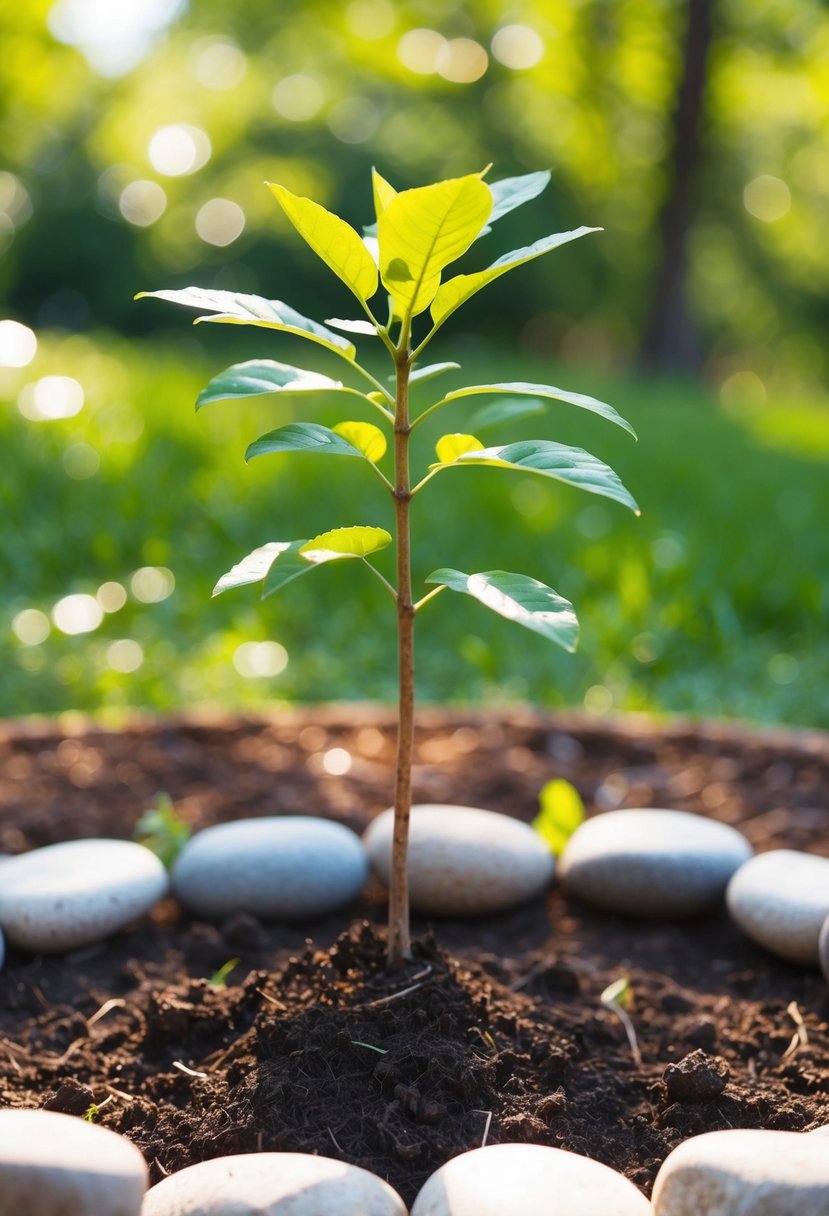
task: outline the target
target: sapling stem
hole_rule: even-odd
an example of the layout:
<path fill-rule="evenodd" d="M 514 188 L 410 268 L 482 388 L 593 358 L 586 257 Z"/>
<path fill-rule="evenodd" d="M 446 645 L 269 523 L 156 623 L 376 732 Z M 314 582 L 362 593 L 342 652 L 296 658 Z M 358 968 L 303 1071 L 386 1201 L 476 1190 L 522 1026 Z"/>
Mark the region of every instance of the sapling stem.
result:
<path fill-rule="evenodd" d="M 392 858 L 390 880 L 388 966 L 399 969 L 411 956 L 407 857 L 411 800 L 411 777 L 414 731 L 414 609 L 412 598 L 410 524 L 411 491 L 409 477 L 409 380 L 411 368 L 408 325 L 403 325 L 395 354 L 396 372 L 396 397 L 394 435 L 396 549 L 399 703 Z"/>

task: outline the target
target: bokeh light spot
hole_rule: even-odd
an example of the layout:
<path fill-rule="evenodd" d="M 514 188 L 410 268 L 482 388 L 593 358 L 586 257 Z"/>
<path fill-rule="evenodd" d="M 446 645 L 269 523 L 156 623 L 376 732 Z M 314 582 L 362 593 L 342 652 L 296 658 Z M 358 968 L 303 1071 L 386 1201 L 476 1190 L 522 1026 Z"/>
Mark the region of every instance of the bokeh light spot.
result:
<path fill-rule="evenodd" d="M 106 652 L 107 665 L 113 670 L 126 675 L 139 669 L 144 661 L 144 651 L 141 645 L 133 639 L 118 639 L 109 645 Z"/>
<path fill-rule="evenodd" d="M 19 322 L 9 319 L 0 320 L 0 367 L 13 368 L 22 368 L 31 363 L 37 353 L 37 339 L 34 331 Z"/>
<path fill-rule="evenodd" d="M 392 32 L 396 24 L 396 15 L 394 7 L 390 0 L 353 0 L 346 6 L 345 17 L 349 31 L 356 37 L 366 40 L 380 40 Z"/>
<path fill-rule="evenodd" d="M 12 630 L 17 638 L 22 644 L 30 646 L 39 644 L 46 640 L 50 632 L 51 628 L 49 620 L 45 613 L 37 609 L 25 609 L 15 615 L 12 622 Z"/>
<path fill-rule="evenodd" d="M 743 194 L 744 207 L 751 215 L 765 223 L 773 223 L 783 218 L 791 210 L 791 192 L 786 182 L 774 176 L 764 174 L 756 177 L 746 185 Z"/>
<path fill-rule="evenodd" d="M 127 184 L 120 193 L 118 200 L 118 208 L 123 218 L 136 227 L 148 227 L 157 221 L 165 211 L 167 204 L 167 195 L 158 183 L 143 178 Z"/>
<path fill-rule="evenodd" d="M 322 755 L 322 768 L 328 775 L 340 776 L 348 773 L 352 766 L 352 756 L 345 748 L 336 747 L 328 750 Z"/>
<path fill-rule="evenodd" d="M 92 477 L 99 471 L 101 462 L 99 452 L 91 445 L 84 442 L 77 442 L 66 448 L 62 457 L 62 464 L 67 475 L 74 480 L 86 480 Z"/>
<path fill-rule="evenodd" d="M 344 98 L 334 106 L 328 117 L 328 126 L 337 139 L 347 144 L 356 144 L 366 141 L 375 133 L 380 121 L 380 114 L 376 106 L 366 98 L 356 96 Z"/>
<path fill-rule="evenodd" d="M 294 74 L 284 78 L 277 83 L 272 94 L 272 103 L 274 110 L 284 118 L 293 122 L 305 122 L 314 118 L 324 106 L 325 95 L 322 87 L 318 80 L 311 76 L 303 74 Z"/>
<path fill-rule="evenodd" d="M 196 215 L 195 226 L 198 236 L 206 243 L 219 247 L 228 246 L 241 235 L 245 228 L 246 218 L 244 211 L 236 202 L 223 198 L 213 198 L 204 204 Z"/>
<path fill-rule="evenodd" d="M 248 63 L 247 57 L 237 44 L 226 38 L 199 40 L 192 49 L 192 70 L 195 77 L 202 86 L 214 91 L 227 91 L 239 84 L 246 74 Z"/>
<path fill-rule="evenodd" d="M 165 176 L 182 176 L 194 173 L 204 166 L 210 158 L 212 149 L 209 137 L 201 128 L 186 124 L 171 124 L 158 129 L 150 139 L 148 147 L 148 157 L 154 169 Z"/>
<path fill-rule="evenodd" d="M 447 45 L 446 40 L 439 32 L 428 28 L 415 28 L 404 34 L 397 44 L 397 56 L 401 63 L 412 72 L 423 75 L 428 75 L 437 72 L 439 60 Z"/>
<path fill-rule="evenodd" d="M 453 83 L 471 83 L 481 78 L 487 71 L 489 60 L 486 50 L 477 42 L 468 38 L 455 38 L 446 43 L 437 57 L 436 69 L 443 78 Z"/>
<path fill-rule="evenodd" d="M 55 604 L 52 613 L 53 622 L 60 631 L 68 635 L 74 635 L 91 632 L 98 628 L 103 619 L 103 610 L 95 597 L 87 594 L 73 594 L 63 598 Z"/>
<path fill-rule="evenodd" d="M 50 375 L 41 378 L 33 384 L 26 385 L 20 392 L 17 403 L 20 413 L 30 421 L 48 421 L 68 418 L 77 415 L 83 407 L 85 399 L 84 389 L 78 381 L 71 377 L 60 375 Z"/>
<path fill-rule="evenodd" d="M 127 592 L 123 585 L 116 581 L 107 581 L 98 588 L 95 598 L 105 613 L 112 613 L 121 609 L 127 601 Z"/>
<path fill-rule="evenodd" d="M 531 68 L 540 62 L 544 54 L 544 42 L 538 33 L 529 27 L 521 24 L 508 24 L 496 31 L 491 42 L 492 53 L 497 60 L 505 66 L 514 70 L 523 70 Z"/>
<path fill-rule="evenodd" d="M 175 578 L 172 571 L 162 566 L 146 566 L 136 570 L 130 577 L 130 589 L 134 597 L 142 603 L 158 603 L 168 598 L 173 592 L 175 588 Z"/>
<path fill-rule="evenodd" d="M 789 685 L 796 681 L 800 672 L 800 666 L 796 658 L 786 653 L 777 653 L 769 659 L 767 667 L 771 680 L 778 685 Z"/>
<path fill-rule="evenodd" d="M 608 713 L 613 705 L 613 696 L 610 690 L 604 685 L 592 685 L 584 694 L 583 702 L 585 710 L 590 714 L 596 716 L 602 716 Z"/>
<path fill-rule="evenodd" d="M 264 678 L 278 676 L 288 665 L 288 653 L 284 646 L 275 641 L 244 642 L 234 651 L 233 664 L 239 674 L 246 678 Z"/>

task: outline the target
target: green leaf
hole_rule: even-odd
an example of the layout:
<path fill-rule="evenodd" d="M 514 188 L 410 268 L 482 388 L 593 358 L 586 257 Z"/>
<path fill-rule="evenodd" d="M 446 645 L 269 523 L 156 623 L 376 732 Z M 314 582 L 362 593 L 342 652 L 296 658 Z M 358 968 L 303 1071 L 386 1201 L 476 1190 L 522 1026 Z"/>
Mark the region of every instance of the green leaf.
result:
<path fill-rule="evenodd" d="M 264 435 L 251 444 L 246 451 L 245 458 L 248 461 L 258 456 L 288 452 L 317 452 L 345 456 L 360 457 L 364 455 L 356 446 L 327 427 L 312 423 L 294 423 L 279 428 Z"/>
<path fill-rule="evenodd" d="M 576 487 L 614 500 L 630 508 L 637 516 L 640 512 L 635 501 L 612 469 L 582 449 L 547 441 L 520 441 L 512 444 L 465 452 L 450 463 L 430 466 L 435 469 L 459 467 L 463 465 L 479 465 L 510 468 L 543 475 Z"/>
<path fill-rule="evenodd" d="M 334 529 L 318 535 L 305 543 L 300 551 L 308 561 L 315 563 L 325 562 L 339 558 L 364 558 L 387 547 L 392 541 L 391 535 L 384 529 L 371 526 L 353 526 Z"/>
<path fill-rule="evenodd" d="M 572 605 L 543 583 L 526 576 L 498 570 L 469 574 L 451 569 L 439 569 L 431 573 L 425 581 L 429 584 L 438 584 L 476 599 L 496 613 L 545 637 L 571 652 L 575 651 L 578 635 L 578 622 Z"/>
<path fill-rule="evenodd" d="M 477 173 L 410 190 L 402 191 L 389 201 L 378 220 L 381 278 L 392 298 L 394 313 L 400 318 L 417 315 L 429 306 L 438 288 L 442 270 L 465 252 L 480 231 L 492 209 L 492 198 L 489 189 Z"/>
<path fill-rule="evenodd" d="M 471 451 L 479 451 L 483 449 L 480 442 L 474 435 L 462 433 L 454 433 L 442 436 L 436 443 L 436 454 L 441 465 L 454 463 L 459 457 Z"/>
<path fill-rule="evenodd" d="M 531 826 L 547 843 L 554 854 L 560 856 L 571 836 L 584 820 L 585 814 L 582 800 L 578 792 L 572 784 L 562 779 L 554 779 L 544 785 L 539 793 L 540 812 L 532 822 Z"/>
<path fill-rule="evenodd" d="M 431 306 L 431 314 L 435 328 L 439 327 L 454 311 L 486 285 L 509 271 L 584 235 L 602 230 L 598 228 L 581 227 L 575 230 L 547 236 L 530 245 L 505 254 L 484 270 L 469 274 L 462 274 L 443 283 L 438 289 Z"/>
<path fill-rule="evenodd" d="M 598 414 L 626 430 L 636 439 L 636 435 L 631 425 L 609 405 L 586 395 L 566 391 L 553 386 L 519 382 L 507 382 L 498 384 L 468 386 L 450 392 L 433 408 L 467 396 L 495 393 L 507 393 L 559 400 Z"/>
<path fill-rule="evenodd" d="M 194 323 L 211 322 L 234 324 L 246 324 L 278 330 L 308 339 L 352 361 L 356 358 L 356 349 L 352 343 L 318 323 L 307 318 L 281 301 L 265 299 L 255 295 L 189 287 L 184 289 L 139 293 L 136 298 L 158 298 L 171 302 L 219 314 L 214 316 L 199 316 Z"/>
<path fill-rule="evenodd" d="M 308 540 L 298 540 L 291 542 L 271 542 L 252 551 L 219 580 L 213 591 L 214 596 L 238 587 L 264 581 L 262 598 L 266 598 L 291 581 L 330 561 L 348 558 L 364 558 L 388 546 L 392 538 L 385 529 L 367 526 L 356 526 L 335 529 Z"/>
<path fill-rule="evenodd" d="M 354 320 L 335 318 L 327 318 L 325 324 L 348 333 L 354 333 L 367 336 L 377 337 L 377 329 L 370 321 L 358 319 Z"/>
<path fill-rule="evenodd" d="M 538 196 L 547 186 L 551 178 L 550 171 L 539 171 L 528 174 L 512 177 L 489 184 L 493 202 L 492 210 L 489 217 L 489 225 L 507 213 Z"/>
<path fill-rule="evenodd" d="M 411 373 L 409 379 L 410 384 L 429 380 L 447 371 L 459 369 L 461 365 L 454 362 L 441 362 L 414 369 Z"/>
<path fill-rule="evenodd" d="M 333 428 L 334 432 L 354 446 L 368 460 L 375 463 L 383 457 L 387 449 L 387 440 L 382 430 L 373 424 L 359 421 L 344 421 Z"/>
<path fill-rule="evenodd" d="M 477 433 L 505 421 L 515 422 L 544 413 L 544 405 L 540 400 L 528 398 L 504 398 L 483 407 L 475 413 L 469 421 L 469 425 L 472 432 Z"/>
<path fill-rule="evenodd" d="M 378 270 L 358 233 L 342 219 L 311 200 L 294 195 L 282 185 L 267 183 L 288 218 L 306 242 L 364 305 L 376 293 L 378 285 Z"/>
<path fill-rule="evenodd" d="M 244 363 L 233 365 L 212 379 L 199 395 L 196 405 L 197 409 L 215 401 L 280 392 L 295 394 L 317 393 L 322 391 L 353 395 L 364 398 L 364 394 L 326 376 L 269 360 L 251 360 Z"/>
<path fill-rule="evenodd" d="M 389 204 L 396 196 L 397 192 L 376 169 L 372 167 L 372 181 L 375 215 L 378 219 Z"/>

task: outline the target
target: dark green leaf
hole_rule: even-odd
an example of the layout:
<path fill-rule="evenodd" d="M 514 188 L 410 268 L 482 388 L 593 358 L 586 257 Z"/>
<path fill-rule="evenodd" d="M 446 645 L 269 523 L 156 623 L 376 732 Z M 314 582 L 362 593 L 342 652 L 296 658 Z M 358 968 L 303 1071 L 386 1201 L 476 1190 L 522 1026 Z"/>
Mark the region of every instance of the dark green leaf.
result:
<path fill-rule="evenodd" d="M 244 459 L 250 460 L 257 456 L 289 452 L 318 452 L 346 456 L 364 457 L 361 451 L 345 439 L 327 427 L 312 423 L 294 423 L 279 428 L 261 437 L 249 446 Z"/>
<path fill-rule="evenodd" d="M 481 431 L 505 421 L 513 422 L 544 413 L 544 405 L 540 400 L 529 398 L 504 398 L 481 408 L 468 421 L 468 425 L 471 432 L 476 434 Z"/>
<path fill-rule="evenodd" d="M 532 396 L 559 400 L 595 413 L 620 426 L 636 438 L 635 432 L 630 424 L 615 411 L 610 405 L 586 395 L 566 391 L 553 386 L 521 382 L 507 382 L 498 384 L 468 386 L 448 393 L 438 405 L 468 396 L 496 393 L 503 393 Z"/>
<path fill-rule="evenodd" d="M 199 395 L 196 405 L 197 409 L 212 402 L 233 398 L 241 398 L 277 392 L 304 394 L 324 391 L 342 393 L 364 397 L 362 393 L 326 376 L 269 360 L 252 360 L 230 367 L 211 380 Z"/>
<path fill-rule="evenodd" d="M 578 622 L 572 605 L 546 585 L 530 577 L 499 570 L 468 574 L 452 569 L 443 569 L 432 572 L 425 581 L 429 584 L 443 585 L 452 590 L 471 596 L 498 614 L 540 634 L 571 652 L 575 650 L 578 636 Z"/>

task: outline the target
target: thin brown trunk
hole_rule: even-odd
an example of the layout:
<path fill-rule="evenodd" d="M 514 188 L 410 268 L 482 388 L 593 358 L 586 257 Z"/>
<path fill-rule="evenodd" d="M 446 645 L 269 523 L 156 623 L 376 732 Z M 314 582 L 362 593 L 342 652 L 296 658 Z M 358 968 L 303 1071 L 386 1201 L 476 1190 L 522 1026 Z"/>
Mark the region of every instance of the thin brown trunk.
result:
<path fill-rule="evenodd" d="M 683 50 L 683 65 L 673 120 L 673 145 L 670 188 L 660 215 L 661 255 L 641 349 L 641 363 L 646 367 L 698 369 L 701 359 L 696 333 L 687 298 L 687 245 L 694 214 L 694 185 L 701 152 L 700 126 L 704 97 L 708 58 L 712 39 L 713 0 L 687 0 L 687 24 Z"/>
<path fill-rule="evenodd" d="M 392 968 L 400 968 L 411 956 L 407 859 L 411 795 L 411 776 L 414 729 L 414 611 L 412 598 L 411 579 L 409 448 L 410 426 L 408 414 L 408 396 L 410 365 L 408 350 L 398 352 L 396 372 L 396 404 L 394 436 L 398 646 L 399 709 L 393 840 L 389 904 L 388 964 Z"/>

